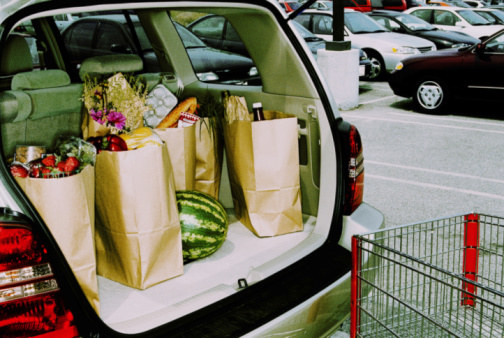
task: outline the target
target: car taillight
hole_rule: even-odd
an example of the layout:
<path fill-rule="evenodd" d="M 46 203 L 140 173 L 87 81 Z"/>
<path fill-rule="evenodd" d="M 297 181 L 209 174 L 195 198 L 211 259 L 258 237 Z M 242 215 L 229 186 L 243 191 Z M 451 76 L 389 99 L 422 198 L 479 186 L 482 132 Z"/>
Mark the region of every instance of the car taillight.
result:
<path fill-rule="evenodd" d="M 346 152 L 348 157 L 348 174 L 345 180 L 345 195 L 344 208 L 343 212 L 345 215 L 349 215 L 362 203 L 364 190 L 364 161 L 362 144 L 359 132 L 355 126 L 351 125 L 348 134 L 348 151 Z"/>
<path fill-rule="evenodd" d="M 22 224 L 0 223 L 0 337 L 32 337 L 55 338 L 78 337 L 79 333 L 73 323 L 73 315 L 65 306 L 58 284 L 49 263 L 46 249 L 28 226 Z"/>

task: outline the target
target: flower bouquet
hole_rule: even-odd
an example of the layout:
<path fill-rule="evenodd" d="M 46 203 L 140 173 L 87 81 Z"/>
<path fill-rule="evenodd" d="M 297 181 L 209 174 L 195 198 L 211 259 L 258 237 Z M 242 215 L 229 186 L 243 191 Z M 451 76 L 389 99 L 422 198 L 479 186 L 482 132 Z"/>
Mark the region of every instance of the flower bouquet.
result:
<path fill-rule="evenodd" d="M 86 111 L 82 125 L 83 138 L 87 139 L 90 137 L 102 136 L 110 134 L 119 134 L 123 132 L 128 132 L 143 126 L 143 115 L 150 109 L 146 102 L 147 92 L 146 85 L 133 75 L 124 75 L 121 73 L 117 73 L 105 80 L 99 80 L 95 78 L 86 77 L 83 88 L 83 100 Z"/>

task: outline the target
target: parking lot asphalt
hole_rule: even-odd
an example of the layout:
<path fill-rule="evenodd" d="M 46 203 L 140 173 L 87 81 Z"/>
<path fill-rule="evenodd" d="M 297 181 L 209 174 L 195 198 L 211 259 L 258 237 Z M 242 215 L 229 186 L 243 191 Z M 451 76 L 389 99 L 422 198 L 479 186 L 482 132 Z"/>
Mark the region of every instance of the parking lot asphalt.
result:
<path fill-rule="evenodd" d="M 343 118 L 357 126 L 363 140 L 365 161 L 365 187 L 364 200 L 384 213 L 387 226 L 407 224 L 473 211 L 504 217 L 504 168 L 502 158 L 504 146 L 504 117 L 499 111 L 500 107 L 490 103 L 462 103 L 452 108 L 443 115 L 429 115 L 416 112 L 411 100 L 395 96 L 388 86 L 387 82 L 360 82 L 359 106 L 354 109 L 340 112 Z"/>

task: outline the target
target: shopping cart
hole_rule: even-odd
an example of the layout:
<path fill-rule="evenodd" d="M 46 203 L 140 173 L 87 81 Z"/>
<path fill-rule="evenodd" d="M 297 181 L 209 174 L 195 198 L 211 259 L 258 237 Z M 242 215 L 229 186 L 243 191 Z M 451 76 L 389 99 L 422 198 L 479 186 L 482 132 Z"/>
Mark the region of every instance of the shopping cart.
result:
<path fill-rule="evenodd" d="M 350 337 L 504 337 L 504 269 L 503 265 L 504 247 L 504 218 L 472 213 L 414 224 L 385 229 L 381 231 L 353 237 L 352 246 L 353 261 L 352 276 L 351 320 Z"/>

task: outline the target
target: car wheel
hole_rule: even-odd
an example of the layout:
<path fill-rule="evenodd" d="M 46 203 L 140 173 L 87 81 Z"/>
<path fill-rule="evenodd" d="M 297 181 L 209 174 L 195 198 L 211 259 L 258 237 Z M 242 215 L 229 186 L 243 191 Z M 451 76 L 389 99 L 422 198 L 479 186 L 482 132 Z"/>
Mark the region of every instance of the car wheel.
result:
<path fill-rule="evenodd" d="M 425 79 L 418 82 L 416 88 L 413 99 L 421 111 L 429 113 L 437 113 L 441 111 L 445 107 L 448 100 L 448 94 L 445 83 L 437 79 L 430 78 L 432 79 Z"/>
<path fill-rule="evenodd" d="M 386 71 L 385 69 L 385 65 L 383 59 L 380 54 L 379 54 L 375 52 L 369 52 L 368 50 L 367 54 L 371 64 L 371 67 L 368 79 L 371 80 L 375 80 L 373 81 L 379 80 L 383 78 Z"/>

